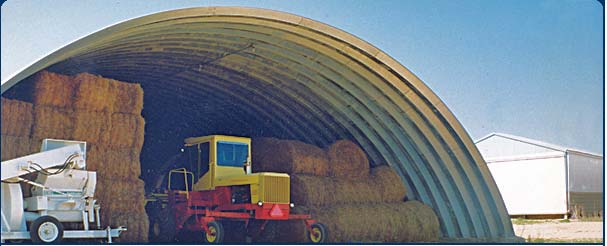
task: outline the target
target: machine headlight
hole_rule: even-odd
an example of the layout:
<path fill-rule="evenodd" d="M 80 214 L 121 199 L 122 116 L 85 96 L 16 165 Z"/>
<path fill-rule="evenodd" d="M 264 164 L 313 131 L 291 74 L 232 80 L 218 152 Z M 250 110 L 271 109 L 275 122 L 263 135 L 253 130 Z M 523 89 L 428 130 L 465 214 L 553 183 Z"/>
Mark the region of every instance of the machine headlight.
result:
<path fill-rule="evenodd" d="M 293 203 L 291 203 L 288 205 L 292 208 L 296 207 L 295 206 L 295 204 Z"/>
<path fill-rule="evenodd" d="M 257 204 L 259 205 L 257 206 L 261 206 L 259 207 L 263 206 L 263 202 L 261 201 L 260 200 Z"/>

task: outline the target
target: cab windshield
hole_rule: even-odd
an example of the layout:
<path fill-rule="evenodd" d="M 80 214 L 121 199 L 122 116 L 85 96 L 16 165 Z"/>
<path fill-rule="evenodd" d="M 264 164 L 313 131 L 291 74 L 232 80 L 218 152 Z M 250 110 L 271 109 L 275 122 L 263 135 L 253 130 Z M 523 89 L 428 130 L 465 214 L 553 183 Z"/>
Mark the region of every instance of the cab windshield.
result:
<path fill-rule="evenodd" d="M 221 141 L 217 143 L 217 164 L 221 166 L 225 166 L 242 167 L 247 160 L 248 152 L 248 145 L 244 143 L 232 142 L 225 142 Z"/>

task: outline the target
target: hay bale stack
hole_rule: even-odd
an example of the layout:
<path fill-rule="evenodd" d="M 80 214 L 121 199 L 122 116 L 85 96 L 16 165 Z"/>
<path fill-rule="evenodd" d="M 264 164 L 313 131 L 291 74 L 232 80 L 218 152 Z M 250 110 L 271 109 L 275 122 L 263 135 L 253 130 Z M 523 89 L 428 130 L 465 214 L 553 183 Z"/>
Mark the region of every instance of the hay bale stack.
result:
<path fill-rule="evenodd" d="M 144 208 L 144 184 L 139 178 L 141 173 L 139 157 L 144 139 L 144 120 L 141 114 L 143 106 L 143 91 L 140 85 L 122 82 L 90 74 L 79 74 L 72 77 L 42 71 L 35 76 L 33 101 L 33 126 L 30 124 L 32 138 L 29 145 L 26 139 L 3 138 L 3 159 L 5 151 L 11 152 L 6 156 L 21 155 L 26 149 L 13 150 L 10 146 L 5 150 L 4 145 L 12 142 L 19 141 L 30 150 L 39 151 L 42 139 L 47 138 L 78 140 L 87 142 L 87 169 L 97 171 L 96 195 L 102 208 L 102 226 L 128 226 L 128 231 L 122 234 L 119 242 L 147 242 L 148 221 Z M 5 130 L 3 125 L 3 132 L 16 131 L 10 127 Z M 3 124 L 5 117 L 3 104 Z"/>
<path fill-rule="evenodd" d="M 34 84 L 35 92 L 34 90 L 33 100 L 35 105 L 40 105 L 64 108 L 71 108 L 73 103 L 74 91 L 76 87 L 76 84 L 73 79 L 69 76 L 53 73 L 46 71 L 41 71 L 35 75 Z"/>
<path fill-rule="evenodd" d="M 315 146 L 298 141 L 288 140 L 281 140 L 273 138 L 254 138 L 252 144 L 252 156 L 254 172 L 280 172 L 292 174 L 308 174 L 320 176 L 326 176 L 328 173 L 328 159 L 324 150 Z"/>
<path fill-rule="evenodd" d="M 1 116 L 2 121 L 1 128 L 1 135 L 20 136 L 31 136 L 31 129 L 33 122 L 33 104 L 21 101 L 2 98 L 1 100 L 2 108 Z"/>
<path fill-rule="evenodd" d="M 338 141 L 326 148 L 324 155 L 300 142 L 264 138 L 253 140 L 253 168 L 257 171 L 265 171 L 288 172 L 291 177 L 291 201 L 296 204 L 295 213 L 311 213 L 314 219 L 326 225 L 328 230 L 328 242 L 336 243 L 353 242 L 398 242 L 433 241 L 438 239 L 439 226 L 437 218 L 432 209 L 418 202 L 403 202 L 406 194 L 405 186 L 397 173 L 387 165 L 370 168 L 369 162 L 364 151 L 353 142 L 345 140 Z M 307 242 L 305 227 L 301 221 L 270 222 L 260 242 Z M 296 166 L 318 156 L 329 159 L 326 172 L 310 171 L 310 165 L 306 165 L 307 169 Z"/>
<path fill-rule="evenodd" d="M 332 176 L 342 178 L 354 178 L 352 179 L 366 178 L 369 172 L 369 162 L 365 153 L 358 145 L 351 141 L 347 140 L 338 140 L 327 148 L 326 150 L 329 160 L 329 175 Z"/>
<path fill-rule="evenodd" d="M 438 219 L 433 210 L 428 206 L 416 201 L 409 202 L 362 204 L 347 204 L 334 206 L 316 207 L 296 207 L 295 212 L 300 213 L 310 213 L 314 218 L 323 223 L 327 227 L 328 233 L 327 242 L 334 243 L 384 242 L 428 242 L 437 241 L 439 234 L 439 224 Z M 266 242 L 278 242 L 287 243 L 307 241 L 305 225 L 300 221 L 282 221 L 268 224 L 267 233 L 259 241 Z"/>

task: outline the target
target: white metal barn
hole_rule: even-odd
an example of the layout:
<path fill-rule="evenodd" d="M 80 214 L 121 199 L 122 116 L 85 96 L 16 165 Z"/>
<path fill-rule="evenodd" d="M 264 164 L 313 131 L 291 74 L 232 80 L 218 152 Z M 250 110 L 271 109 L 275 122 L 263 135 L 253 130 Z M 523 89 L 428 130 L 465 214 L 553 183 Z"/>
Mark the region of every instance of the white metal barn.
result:
<path fill-rule="evenodd" d="M 594 216 L 602 214 L 603 206 L 603 157 L 599 155 L 512 135 L 497 133 L 492 133 L 476 141 L 476 145 L 484 158 L 505 202 L 508 212 L 512 216 L 550 216 L 561 215 L 566 218 L 571 215 Z"/>

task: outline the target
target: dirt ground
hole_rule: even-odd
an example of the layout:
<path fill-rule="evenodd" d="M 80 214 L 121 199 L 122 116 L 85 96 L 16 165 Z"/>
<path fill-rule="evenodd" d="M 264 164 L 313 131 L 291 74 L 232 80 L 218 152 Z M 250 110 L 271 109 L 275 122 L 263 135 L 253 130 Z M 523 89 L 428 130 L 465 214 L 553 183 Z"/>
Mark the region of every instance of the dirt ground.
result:
<path fill-rule="evenodd" d="M 578 221 L 572 220 L 568 222 L 564 222 L 557 220 L 548 220 L 539 223 L 521 224 L 514 224 L 515 234 L 528 240 L 531 239 L 546 239 L 567 241 L 569 240 L 573 242 L 578 241 L 582 241 L 590 239 L 603 239 L 603 221 Z"/>

